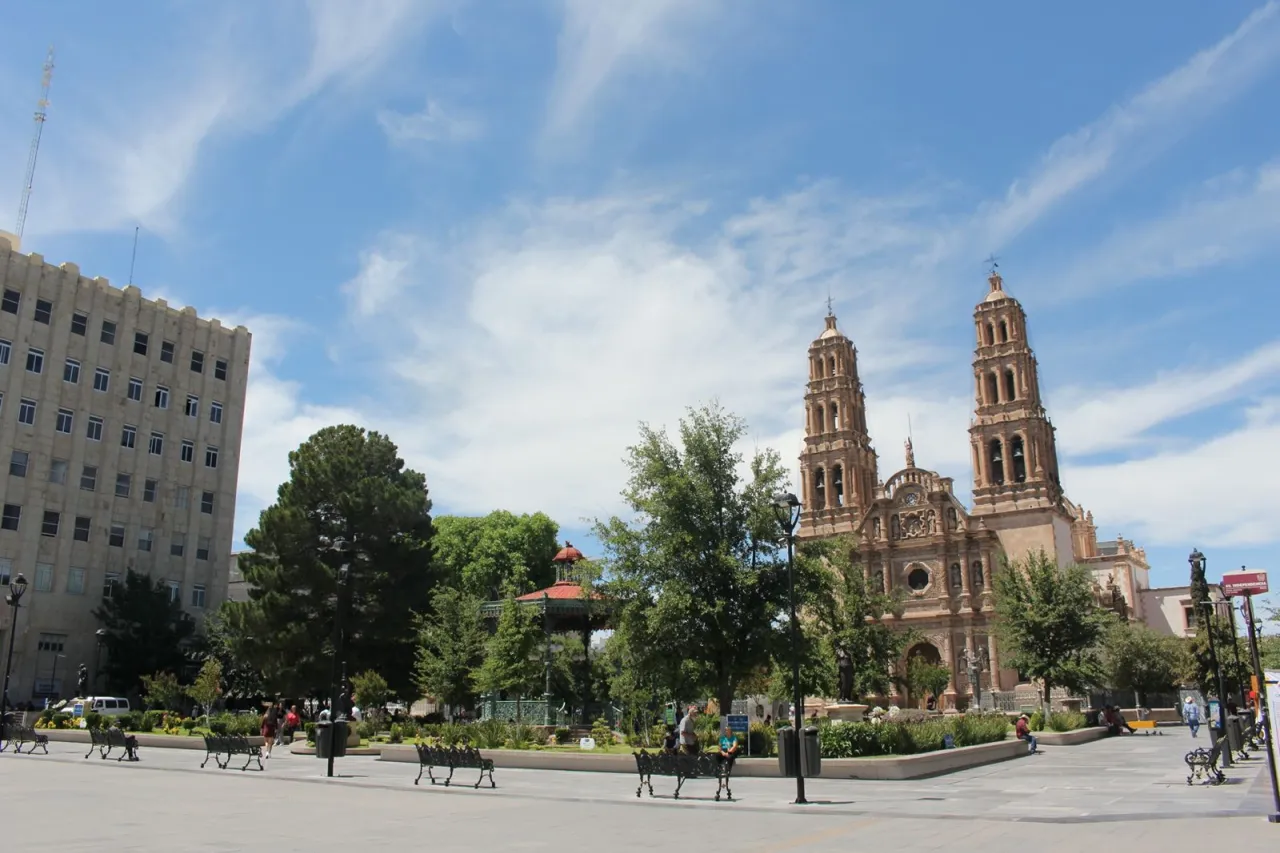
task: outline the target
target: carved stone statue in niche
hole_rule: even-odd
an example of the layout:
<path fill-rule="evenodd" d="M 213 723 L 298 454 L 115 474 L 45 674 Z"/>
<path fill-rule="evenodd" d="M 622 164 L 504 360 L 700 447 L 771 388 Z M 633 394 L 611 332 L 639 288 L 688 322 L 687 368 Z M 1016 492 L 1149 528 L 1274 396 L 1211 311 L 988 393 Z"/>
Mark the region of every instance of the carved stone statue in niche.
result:
<path fill-rule="evenodd" d="M 872 537 L 877 540 L 881 538 L 881 519 L 877 516 L 872 519 Z"/>
<path fill-rule="evenodd" d="M 975 590 L 980 590 L 984 587 L 983 570 L 983 565 L 981 561 L 973 561 L 971 568 L 971 587 Z"/>
<path fill-rule="evenodd" d="M 930 508 L 925 515 L 925 531 L 928 535 L 932 535 L 936 533 L 936 512 Z"/>
<path fill-rule="evenodd" d="M 880 593 L 884 592 L 884 577 L 883 568 L 877 567 L 872 573 L 874 588 L 875 592 Z"/>
<path fill-rule="evenodd" d="M 956 530 L 958 527 L 958 516 L 954 507 L 949 507 L 947 511 L 948 526 L 950 530 Z"/>
<path fill-rule="evenodd" d="M 950 570 L 950 580 L 951 586 L 955 589 L 961 588 L 962 584 L 962 570 L 959 563 L 952 563 Z"/>
<path fill-rule="evenodd" d="M 853 666 L 850 654 L 843 645 L 836 645 L 836 651 L 838 674 L 838 701 L 842 704 L 853 703 L 852 693 L 853 685 Z"/>

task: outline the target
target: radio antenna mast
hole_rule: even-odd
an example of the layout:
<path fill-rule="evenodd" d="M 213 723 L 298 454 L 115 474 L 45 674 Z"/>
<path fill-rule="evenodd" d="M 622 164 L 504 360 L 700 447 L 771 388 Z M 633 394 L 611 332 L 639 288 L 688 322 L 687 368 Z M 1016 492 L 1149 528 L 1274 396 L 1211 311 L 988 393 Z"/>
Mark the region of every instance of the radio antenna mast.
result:
<path fill-rule="evenodd" d="M 34 117 L 35 128 L 25 175 L 15 231 L 16 236 L 22 238 L 31 194 L 33 189 L 34 177 L 43 127 L 46 120 L 52 74 L 54 67 L 54 47 L 50 46 L 43 69 L 41 94 Z"/>

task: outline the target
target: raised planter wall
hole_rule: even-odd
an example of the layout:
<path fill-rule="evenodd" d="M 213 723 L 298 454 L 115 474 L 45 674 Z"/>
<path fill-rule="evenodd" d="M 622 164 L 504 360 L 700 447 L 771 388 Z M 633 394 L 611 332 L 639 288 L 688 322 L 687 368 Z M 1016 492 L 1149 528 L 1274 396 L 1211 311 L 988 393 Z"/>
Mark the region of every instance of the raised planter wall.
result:
<path fill-rule="evenodd" d="M 1108 732 L 1108 727 L 1089 727 L 1066 732 L 1045 731 L 1034 733 L 1039 745 L 1050 746 L 1072 746 L 1095 741 L 1107 736 Z"/>

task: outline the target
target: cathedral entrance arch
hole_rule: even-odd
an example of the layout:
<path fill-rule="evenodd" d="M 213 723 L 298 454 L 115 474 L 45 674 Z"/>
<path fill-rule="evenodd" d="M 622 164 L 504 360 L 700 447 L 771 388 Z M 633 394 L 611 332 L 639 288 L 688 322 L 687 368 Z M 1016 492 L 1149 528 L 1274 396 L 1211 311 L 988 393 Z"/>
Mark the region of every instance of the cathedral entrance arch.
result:
<path fill-rule="evenodd" d="M 942 658 L 938 648 L 930 641 L 921 641 L 910 647 L 906 654 L 905 666 L 902 671 L 904 676 L 911 671 L 912 666 L 919 662 L 936 666 L 942 665 Z M 906 707 L 924 707 L 929 697 L 925 695 L 917 695 L 905 677 L 902 684 Z M 941 697 L 934 697 L 938 702 L 941 708 Z"/>
<path fill-rule="evenodd" d="M 926 641 L 922 641 L 912 646 L 907 653 L 907 660 L 908 666 L 914 660 L 919 658 L 923 659 L 926 663 L 937 665 L 941 665 L 941 655 L 937 647 L 931 643 Z"/>

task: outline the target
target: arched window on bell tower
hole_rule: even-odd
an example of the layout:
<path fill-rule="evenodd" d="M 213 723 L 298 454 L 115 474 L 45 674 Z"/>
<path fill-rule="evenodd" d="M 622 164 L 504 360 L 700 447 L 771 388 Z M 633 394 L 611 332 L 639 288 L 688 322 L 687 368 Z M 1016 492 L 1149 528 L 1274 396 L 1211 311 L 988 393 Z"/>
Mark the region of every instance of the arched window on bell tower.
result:
<path fill-rule="evenodd" d="M 820 510 L 825 509 L 826 505 L 825 496 L 825 471 L 821 468 L 817 468 L 814 473 L 814 505 L 815 509 Z"/>
<path fill-rule="evenodd" d="M 816 435 L 825 432 L 825 414 L 823 406 L 819 405 L 814 408 L 815 415 L 814 422 L 814 431 Z"/>
<path fill-rule="evenodd" d="M 1006 320 L 1001 320 L 999 324 L 999 342 L 1004 343 L 1008 341 L 1008 326 Z"/>
<path fill-rule="evenodd" d="M 986 404 L 991 405 L 999 402 L 998 381 L 994 373 L 986 373 Z"/>
<path fill-rule="evenodd" d="M 993 485 L 1000 485 L 1004 484 L 1004 462 L 1001 442 L 999 438 L 993 438 L 989 444 L 989 456 L 991 479 Z"/>
<path fill-rule="evenodd" d="M 1012 368 L 1008 368 L 1005 372 L 1005 384 L 1006 400 L 1013 400 L 1017 398 L 1015 374 Z"/>
<path fill-rule="evenodd" d="M 1023 439 L 1019 436 L 1014 436 L 1010 442 L 1010 453 L 1012 464 L 1013 481 L 1019 483 L 1026 482 L 1026 466 Z"/>
<path fill-rule="evenodd" d="M 841 429 L 840 415 L 838 403 L 832 401 L 830 404 L 830 414 L 832 429 L 833 431 L 837 431 Z"/>
<path fill-rule="evenodd" d="M 989 321 L 986 325 L 985 343 L 989 346 L 994 343 L 994 329 L 992 324 Z"/>
<path fill-rule="evenodd" d="M 834 355 L 829 358 L 829 375 L 833 377 L 837 375 L 837 361 Z"/>
<path fill-rule="evenodd" d="M 843 480 L 843 466 L 838 464 L 832 468 L 832 484 L 833 506 L 842 507 L 845 505 L 844 487 Z"/>

